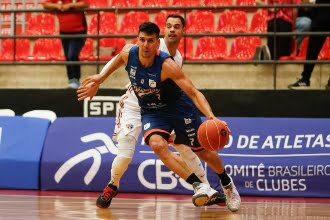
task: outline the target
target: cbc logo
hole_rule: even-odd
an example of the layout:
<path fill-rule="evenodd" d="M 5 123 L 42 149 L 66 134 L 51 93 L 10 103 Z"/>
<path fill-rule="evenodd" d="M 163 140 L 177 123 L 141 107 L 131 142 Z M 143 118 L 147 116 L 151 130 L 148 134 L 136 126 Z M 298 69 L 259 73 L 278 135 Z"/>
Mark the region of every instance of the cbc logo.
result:
<path fill-rule="evenodd" d="M 84 99 L 84 117 L 88 117 L 107 116 L 115 116 L 118 109 L 119 105 L 120 96 L 96 96 L 91 100 Z"/>
<path fill-rule="evenodd" d="M 150 189 L 167 190 L 171 190 L 177 187 L 178 183 L 179 183 L 185 188 L 189 190 L 193 190 L 192 186 L 189 184 L 184 180 L 169 170 L 164 170 L 164 166 L 165 166 L 161 160 L 157 159 L 157 160 L 153 159 L 149 159 L 144 161 L 139 165 L 138 170 L 138 177 L 140 181 L 146 188 Z M 155 181 L 153 182 L 148 181 L 145 177 L 146 175 L 145 169 L 150 166 L 151 166 L 155 167 L 155 171 L 156 177 Z"/>

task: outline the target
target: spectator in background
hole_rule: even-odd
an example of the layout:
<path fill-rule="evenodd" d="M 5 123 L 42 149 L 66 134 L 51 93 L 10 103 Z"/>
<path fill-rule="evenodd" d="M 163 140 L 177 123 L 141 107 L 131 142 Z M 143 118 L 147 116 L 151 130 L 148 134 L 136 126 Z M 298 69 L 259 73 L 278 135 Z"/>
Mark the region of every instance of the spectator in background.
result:
<path fill-rule="evenodd" d="M 298 14 L 296 20 L 296 31 L 299 33 L 306 32 L 310 31 L 312 19 L 311 18 L 311 12 L 312 8 L 310 7 L 301 7 L 299 8 L 298 9 Z M 305 37 L 304 35 L 298 35 L 295 37 L 297 49 L 297 55 L 298 55 L 300 50 L 300 46 L 302 42 Z M 307 4 L 312 3 L 310 0 L 302 0 L 302 4 Z"/>
<path fill-rule="evenodd" d="M 270 7 L 268 11 L 267 28 L 267 32 L 292 32 L 295 28 L 295 23 L 298 11 L 298 8 L 279 8 L 275 9 Z M 269 49 L 270 53 L 272 59 L 277 59 L 282 56 L 290 56 L 291 52 L 292 44 L 292 36 L 267 36 L 267 45 Z M 299 0 L 267 0 L 268 5 L 279 4 L 299 4 L 302 2 Z"/>
<path fill-rule="evenodd" d="M 330 32 L 330 8 L 326 7 L 312 7 L 312 17 L 311 32 Z M 326 39 L 327 35 L 310 35 L 308 45 L 306 56 L 306 60 L 317 60 L 319 52 L 320 52 L 323 45 Z M 306 63 L 301 74 L 302 77 L 294 83 L 289 85 L 289 89 L 302 89 L 306 88 L 310 86 L 310 78 L 314 68 L 315 63 Z M 315 4 L 330 4 L 330 0 L 316 0 Z M 326 90 L 330 90 L 330 77 L 326 86 Z"/>
<path fill-rule="evenodd" d="M 295 23 L 298 11 L 297 8 L 268 8 L 267 28 L 267 32 L 272 34 L 275 32 L 292 32 L 295 28 Z M 263 47 L 263 55 L 266 60 L 270 58 L 273 59 L 277 59 L 282 56 L 289 56 L 291 53 L 292 40 L 292 36 L 276 36 L 270 35 L 272 36 L 267 36 L 267 47 Z M 300 4 L 302 0 L 267 0 L 263 1 L 261 0 L 257 0 L 258 5 L 293 4 Z"/>
<path fill-rule="evenodd" d="M 71 10 L 74 9 L 85 8 L 89 7 L 89 0 L 64 0 L 60 1 L 56 0 L 45 0 L 43 5 L 45 9 L 56 10 L 59 22 L 60 35 L 87 34 L 87 27 L 86 18 L 84 12 L 75 12 Z M 79 56 L 80 52 L 85 44 L 86 38 L 80 38 L 62 38 L 61 40 L 64 51 L 65 57 L 67 61 L 79 61 Z M 70 64 L 66 66 L 68 79 L 69 80 L 68 87 L 74 89 L 78 88 L 80 84 L 79 82 L 81 75 L 81 69 L 80 65 L 74 65 Z"/>

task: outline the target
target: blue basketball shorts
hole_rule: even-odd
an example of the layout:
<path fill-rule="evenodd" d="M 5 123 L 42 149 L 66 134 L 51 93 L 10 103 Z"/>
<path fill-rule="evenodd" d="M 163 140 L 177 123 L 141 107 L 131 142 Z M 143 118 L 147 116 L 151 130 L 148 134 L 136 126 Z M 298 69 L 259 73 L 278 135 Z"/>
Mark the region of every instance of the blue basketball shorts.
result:
<path fill-rule="evenodd" d="M 202 149 L 197 139 L 197 131 L 199 127 L 202 122 L 199 116 L 196 111 L 189 112 L 179 115 L 171 113 L 164 111 L 158 111 L 160 112 L 146 113 L 142 114 L 142 128 L 143 136 L 145 140 L 146 144 L 148 144 L 149 137 L 153 134 L 157 133 L 162 136 L 165 140 L 169 141 L 170 134 L 174 131 L 176 136 L 174 140 L 174 144 L 183 144 L 191 147 L 193 151 L 197 151 Z"/>

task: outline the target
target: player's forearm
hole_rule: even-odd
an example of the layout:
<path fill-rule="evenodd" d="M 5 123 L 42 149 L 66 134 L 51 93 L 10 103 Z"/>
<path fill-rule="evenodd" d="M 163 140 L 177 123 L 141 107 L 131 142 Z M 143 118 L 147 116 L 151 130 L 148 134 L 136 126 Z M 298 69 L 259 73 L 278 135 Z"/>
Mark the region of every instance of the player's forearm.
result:
<path fill-rule="evenodd" d="M 206 99 L 204 95 L 199 91 L 197 91 L 195 95 L 196 96 L 191 97 L 192 99 L 192 100 L 198 109 L 209 119 L 213 118 L 215 117 L 210 106 L 208 101 Z"/>
<path fill-rule="evenodd" d="M 61 4 L 47 2 L 43 4 L 43 7 L 46 9 L 50 10 L 59 9 L 61 6 Z"/>
<path fill-rule="evenodd" d="M 123 62 L 120 56 L 118 54 L 110 60 L 102 69 L 99 74 L 100 76 L 101 74 L 102 82 L 108 78 L 111 74 L 121 66 L 123 65 Z"/>

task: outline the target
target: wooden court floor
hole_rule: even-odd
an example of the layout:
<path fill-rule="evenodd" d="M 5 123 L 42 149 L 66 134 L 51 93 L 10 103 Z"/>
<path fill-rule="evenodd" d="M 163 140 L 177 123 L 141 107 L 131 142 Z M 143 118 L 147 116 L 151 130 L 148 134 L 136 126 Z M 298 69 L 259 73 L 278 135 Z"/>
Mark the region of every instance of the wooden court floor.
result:
<path fill-rule="evenodd" d="M 95 206 L 95 201 L 99 193 L 93 192 L 65 192 L 41 191 L 0 190 L 0 220 L 95 220 L 183 220 L 206 220 L 210 219 L 233 220 L 322 220 L 330 220 L 330 198 L 326 199 L 316 198 L 285 198 L 253 197 L 242 197 L 242 203 L 241 208 L 238 212 L 232 213 L 225 207 L 218 206 L 202 207 L 194 207 L 191 201 L 191 196 L 187 195 L 141 194 L 134 194 L 120 193 L 113 201 L 110 209 L 100 209 Z"/>

